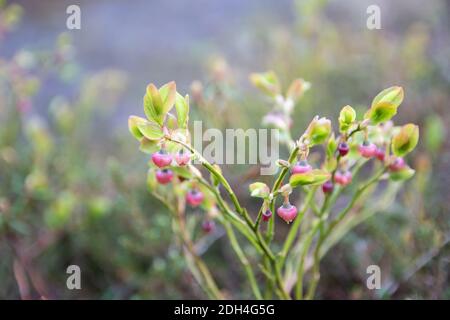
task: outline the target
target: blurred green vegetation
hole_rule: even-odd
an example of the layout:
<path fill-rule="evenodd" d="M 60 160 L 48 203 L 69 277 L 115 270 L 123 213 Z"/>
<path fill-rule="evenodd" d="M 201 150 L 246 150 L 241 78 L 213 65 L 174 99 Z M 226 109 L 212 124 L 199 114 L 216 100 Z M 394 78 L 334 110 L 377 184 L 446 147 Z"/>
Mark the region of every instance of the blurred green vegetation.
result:
<path fill-rule="evenodd" d="M 126 131 L 126 122 L 117 125 L 114 118 L 116 107 L 127 87 L 127 73 L 110 69 L 85 75 L 73 57 L 74 46 L 64 33 L 55 42 L 54 47 L 41 51 L 20 50 L 10 58 L 0 57 L 0 254 L 0 298 L 93 298 L 112 299 L 175 298 L 205 298 L 188 271 L 177 240 L 172 233 L 171 219 L 162 204 L 150 196 L 145 187 L 145 160 L 135 152 L 133 140 Z M 448 138 L 450 85 L 441 64 L 432 54 L 437 50 L 450 50 L 433 45 L 435 28 L 446 22 L 436 19 L 431 23 L 413 23 L 400 33 L 392 34 L 384 31 L 354 30 L 335 23 L 327 13 L 327 1 L 295 1 L 296 21 L 292 29 L 276 28 L 263 35 L 254 30 L 254 36 L 264 43 L 261 55 L 267 69 L 275 70 L 285 84 L 300 76 L 313 84 L 296 109 L 294 132 L 300 133 L 315 114 L 336 119 L 339 111 L 346 103 L 365 110 L 374 92 L 394 84 L 404 86 L 406 97 L 398 124 L 413 122 L 421 127 L 421 140 L 412 165 L 417 171 L 416 177 L 407 183 L 395 202 L 380 212 L 361 212 L 368 220 L 348 234 L 338 246 L 328 254 L 322 266 L 324 277 L 318 289 L 320 298 L 450 298 L 448 267 L 449 263 L 450 219 L 448 214 L 449 152 Z M 240 81 L 238 67 L 229 66 L 224 58 L 216 57 L 209 63 L 205 78 L 191 84 L 194 118 L 203 119 L 213 128 L 260 127 L 266 104 L 256 92 Z M 219 281 L 233 293 L 245 287 L 234 257 L 220 233 L 211 238 L 198 237 L 199 246 Z M 63 88 L 69 87 L 77 93 L 71 96 L 55 95 L 45 114 L 38 116 L 33 112 L 33 103 L 40 88 L 56 81 Z M 5 45 L 19 22 L 22 12 L 19 6 L 2 4 L 0 11 L 0 41 Z M 240 198 L 248 197 L 245 183 L 253 179 L 257 170 L 244 166 L 225 168 L 225 173 L 238 188 Z M 377 263 L 383 271 L 383 292 L 363 290 L 366 277 L 366 266 Z M 81 265 L 83 290 L 79 292 L 66 290 L 66 268 L 71 264 Z M 195 211 L 190 218 L 190 224 L 199 223 Z M 244 290 L 232 298 L 245 298 L 248 294 Z"/>

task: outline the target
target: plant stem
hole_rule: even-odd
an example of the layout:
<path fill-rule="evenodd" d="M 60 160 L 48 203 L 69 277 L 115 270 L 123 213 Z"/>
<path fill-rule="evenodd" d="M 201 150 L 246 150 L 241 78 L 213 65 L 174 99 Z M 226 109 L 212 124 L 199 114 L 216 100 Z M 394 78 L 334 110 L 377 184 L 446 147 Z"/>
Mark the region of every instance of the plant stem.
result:
<path fill-rule="evenodd" d="M 266 277 L 267 282 L 264 296 L 266 300 L 268 300 L 272 299 L 272 294 L 274 290 L 275 286 L 275 282 L 272 276 L 268 276 L 270 277 Z M 270 261 L 265 255 L 263 259 L 264 269 L 265 267 L 268 271 L 271 268 Z"/>
<path fill-rule="evenodd" d="M 319 254 L 320 248 L 324 239 L 324 225 L 326 218 L 326 213 L 328 210 L 330 204 L 331 194 L 327 194 L 322 205 L 319 215 L 319 219 L 320 219 L 318 224 L 319 236 L 313 255 L 313 262 L 312 279 L 306 297 L 307 300 L 311 300 L 315 292 L 316 287 L 320 278 L 320 271 L 319 266 L 320 268 L 319 261 L 320 263 Z M 339 155 L 338 158 L 339 160 Z"/>
<path fill-rule="evenodd" d="M 197 151 L 188 144 L 170 137 L 166 136 L 167 140 L 177 143 L 184 147 L 197 156 L 201 163 L 211 174 L 215 176 L 224 187 L 233 203 L 238 214 L 242 216 L 247 224 L 252 230 L 258 242 L 264 253 L 269 259 L 275 274 L 275 281 L 278 287 L 277 291 L 279 296 L 284 299 L 290 299 L 284 288 L 281 278 L 281 272 L 277 265 L 275 256 L 261 235 L 258 229 L 255 229 L 253 222 L 245 209 L 240 204 L 234 192 L 225 177 L 213 166 Z M 287 167 L 282 169 L 286 169 L 281 179 L 281 180 L 287 172 Z M 218 197 L 216 192 L 215 194 L 218 201 L 220 197 Z M 280 181 L 277 187 L 278 190 L 281 181 Z M 272 222 L 274 219 L 271 219 Z"/>
<path fill-rule="evenodd" d="M 389 185 L 385 190 L 383 195 L 379 197 L 374 203 L 378 205 L 365 208 L 363 212 L 357 212 L 357 215 L 354 215 L 351 220 L 345 219 L 338 225 L 336 227 L 328 236 L 322 247 L 321 258 L 341 239 L 352 229 L 375 214 L 377 212 L 385 210 L 390 206 L 395 199 L 396 194 L 397 195 L 400 186 L 397 182 Z M 366 191 L 365 196 L 368 195 Z M 346 218 L 349 218 L 348 214 Z"/>
<path fill-rule="evenodd" d="M 368 188 L 373 184 L 378 181 L 380 177 L 385 173 L 386 167 L 384 167 L 378 172 L 362 186 L 356 191 L 348 205 L 339 213 L 336 219 L 332 221 L 326 231 L 323 230 L 323 220 L 321 220 L 321 225 L 319 237 L 313 256 L 314 260 L 313 268 L 312 272 L 313 274 L 310 286 L 307 295 L 307 299 L 311 299 L 314 297 L 318 282 L 320 278 L 320 273 L 319 266 L 321 258 L 320 251 L 323 243 L 335 226 L 339 224 L 339 223 L 351 209 L 359 198 L 364 192 Z M 321 211 L 322 216 L 326 211 L 326 201 L 325 201 Z"/>
<path fill-rule="evenodd" d="M 185 224 L 184 215 L 179 205 L 175 212 L 177 220 L 181 235 L 181 238 L 187 251 L 191 255 L 193 262 L 203 278 L 206 291 L 210 293 L 214 299 L 222 299 L 224 298 L 217 286 L 208 268 L 201 258 L 197 255 L 194 244 L 192 242 L 186 229 Z M 199 284 L 203 287 L 202 283 Z"/>
<path fill-rule="evenodd" d="M 249 226 L 253 227 L 253 222 L 246 211 L 241 206 L 234 192 L 228 182 L 221 173 L 214 168 L 199 152 L 186 143 L 172 138 L 167 136 L 166 139 L 175 143 L 179 144 L 184 147 L 188 149 L 189 151 L 197 156 L 201 164 L 212 174 L 217 178 L 224 187 L 228 194 L 236 209 L 237 213 L 241 215 Z"/>
<path fill-rule="evenodd" d="M 214 195 L 221 210 L 229 221 L 245 236 L 260 254 L 264 254 L 262 247 L 260 246 L 256 237 L 252 229 L 242 220 L 233 212 L 230 210 L 228 206 L 223 199 L 219 191 L 208 183 L 204 178 L 198 177 L 197 180 L 211 191 Z"/>
<path fill-rule="evenodd" d="M 316 232 L 319 227 L 320 227 L 319 222 L 317 222 L 310 231 L 305 241 L 303 248 L 301 252 L 300 261 L 298 268 L 297 277 L 296 290 L 296 299 L 301 300 L 299 299 L 303 299 L 303 280 L 305 268 L 305 261 Z"/>
<path fill-rule="evenodd" d="M 214 299 L 223 299 L 223 296 L 220 292 L 208 268 L 201 258 L 197 255 L 194 244 L 192 242 L 186 229 L 182 203 L 180 197 L 177 197 L 176 205 L 168 202 L 159 194 L 155 192 L 151 194 L 164 204 L 170 212 L 174 215 L 175 221 L 180 231 L 180 239 L 185 249 L 183 250 L 189 265 L 189 258 L 191 258 L 193 263 L 192 267 L 196 270 L 191 270 L 199 285 L 206 293 L 210 297 Z M 196 277 L 197 273 L 201 278 Z"/>
<path fill-rule="evenodd" d="M 219 206 L 223 212 L 228 213 L 229 216 L 234 216 L 240 221 L 242 225 L 238 225 L 234 224 L 238 230 L 245 235 L 259 253 L 263 254 L 264 261 L 267 268 L 270 268 L 270 260 L 268 255 L 264 251 L 257 239 L 254 239 L 254 230 L 250 228 L 232 212 L 222 198 L 217 188 L 212 187 L 205 179 L 201 178 L 197 178 L 199 182 L 206 186 L 209 190 L 213 192 L 218 202 Z M 250 272 L 247 269 L 246 271 L 249 276 L 248 277 L 251 284 L 254 288 L 253 291 L 257 297 L 256 290 L 257 286 L 255 281 L 250 279 L 255 277 L 249 274 L 254 272 L 250 268 Z M 270 285 L 271 283 L 270 287 L 275 284 L 272 277 L 268 278 Z M 248 229 L 250 232 L 250 236 L 247 232 L 247 230 L 243 231 L 241 227 Z M 241 260 L 245 268 L 247 264 L 246 263 Z"/>
<path fill-rule="evenodd" d="M 319 231 L 319 238 L 314 251 L 313 256 L 314 261 L 313 259 L 312 279 L 306 297 L 307 300 L 311 300 L 314 296 L 317 285 L 320 279 L 320 259 L 319 254 L 321 246 L 325 237 L 324 235 L 323 228 L 323 221 L 322 221 L 318 224 L 320 224 Z"/>
<path fill-rule="evenodd" d="M 325 236 L 328 236 L 330 233 L 339 222 L 343 220 L 346 215 L 351 209 L 359 198 L 364 192 L 366 190 L 373 184 L 376 183 L 386 170 L 386 167 L 384 167 L 380 170 L 368 181 L 356 191 L 348 205 L 337 215 L 336 219 L 331 222 L 326 232 Z"/>
<path fill-rule="evenodd" d="M 245 254 L 240 246 L 238 242 L 235 234 L 231 226 L 228 221 L 221 220 L 225 229 L 230 240 L 231 245 L 243 266 L 245 271 L 254 295 L 257 300 L 262 300 L 262 296 L 259 288 L 254 274 L 251 266 Z"/>
<path fill-rule="evenodd" d="M 289 170 L 287 167 L 283 167 L 274 184 L 271 191 L 274 196 L 278 191 L 285 177 Z M 269 222 L 266 237 L 267 242 L 270 243 L 273 238 L 275 224 L 273 218 Z M 297 157 L 299 151 L 299 147 L 297 145 L 292 151 L 289 157 L 288 162 L 292 164 Z M 262 205 L 254 226 L 255 229 L 258 229 L 261 219 L 263 207 Z M 275 202 L 276 198 L 275 195 L 271 201 L 270 200 L 269 206 L 270 210 L 275 214 Z"/>

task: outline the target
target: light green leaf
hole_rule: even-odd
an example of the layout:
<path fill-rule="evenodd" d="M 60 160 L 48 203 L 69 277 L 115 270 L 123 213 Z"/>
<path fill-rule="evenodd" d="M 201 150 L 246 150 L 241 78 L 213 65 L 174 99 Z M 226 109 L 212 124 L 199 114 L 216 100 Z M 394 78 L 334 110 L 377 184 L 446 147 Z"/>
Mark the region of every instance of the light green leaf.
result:
<path fill-rule="evenodd" d="M 253 84 L 256 87 L 269 96 L 274 97 L 280 94 L 281 90 L 279 81 L 277 75 L 272 71 L 262 73 L 254 73 L 250 75 L 250 80 Z"/>
<path fill-rule="evenodd" d="M 299 78 L 293 81 L 289 87 L 286 94 L 286 98 L 288 99 L 292 99 L 292 101 L 296 102 L 304 93 L 306 91 L 310 88 L 311 84 L 303 79 Z"/>
<path fill-rule="evenodd" d="M 337 148 L 337 142 L 334 133 L 330 136 L 330 137 L 328 141 L 326 150 L 327 158 L 331 159 L 332 158 Z"/>
<path fill-rule="evenodd" d="M 416 171 L 408 167 L 398 171 L 392 172 L 391 172 L 389 176 L 391 180 L 396 181 L 402 181 L 407 180 L 414 176 L 415 172 Z"/>
<path fill-rule="evenodd" d="M 328 158 L 324 165 L 324 168 L 329 171 L 332 171 L 336 169 L 338 163 L 336 158 L 334 157 L 330 157 L 332 158 Z"/>
<path fill-rule="evenodd" d="M 143 118 L 136 116 L 130 116 L 128 119 L 128 127 L 131 134 L 138 140 L 140 140 L 143 136 L 143 135 L 139 129 L 138 126 L 139 123 L 145 123 L 147 120 Z"/>
<path fill-rule="evenodd" d="M 165 147 L 168 153 L 172 154 L 176 154 L 182 147 L 179 144 L 172 141 L 166 141 L 165 143 Z"/>
<path fill-rule="evenodd" d="M 259 182 L 255 182 L 250 185 L 249 188 L 252 197 L 265 198 L 267 198 L 268 197 L 270 193 L 270 189 L 269 188 L 265 183 Z"/>
<path fill-rule="evenodd" d="M 331 175 L 328 171 L 320 169 L 315 169 L 311 171 L 303 174 L 295 174 L 291 176 L 289 182 L 292 187 L 296 187 L 300 185 L 319 185 L 324 183 L 330 179 Z"/>
<path fill-rule="evenodd" d="M 188 123 L 189 109 L 189 97 L 187 94 L 184 98 L 178 93 L 176 94 L 176 98 L 175 107 L 177 112 L 178 126 L 179 128 L 183 128 L 183 129 L 187 128 Z"/>
<path fill-rule="evenodd" d="M 181 167 L 179 167 L 175 166 L 171 168 L 174 172 L 177 175 L 182 177 L 186 179 L 189 179 L 193 177 L 193 173 L 192 172 L 187 166 Z"/>
<path fill-rule="evenodd" d="M 173 107 L 175 102 L 177 93 L 176 88 L 176 83 L 172 81 L 164 85 L 159 89 L 159 93 L 161 98 L 162 104 L 162 112 L 164 115 L 168 113 Z"/>
<path fill-rule="evenodd" d="M 149 84 L 146 89 L 146 93 L 143 99 L 144 111 L 148 119 L 153 121 L 157 123 L 162 126 L 166 115 L 172 108 L 175 102 L 176 96 L 176 86 L 175 82 L 169 82 L 161 87 L 158 91 L 157 87 L 153 83 Z"/>
<path fill-rule="evenodd" d="M 306 136 L 309 140 L 311 146 L 312 146 L 324 143 L 327 140 L 331 133 L 331 121 L 325 118 L 319 118 L 317 115 L 312 121 L 308 127 L 306 132 Z"/>
<path fill-rule="evenodd" d="M 175 116 L 171 113 L 167 113 L 166 118 L 165 124 L 166 128 L 167 128 L 172 131 L 172 130 L 176 130 L 178 127 L 177 120 Z"/>
<path fill-rule="evenodd" d="M 375 106 L 380 103 L 388 102 L 394 105 L 398 106 L 402 103 L 404 96 L 404 92 L 402 87 L 398 86 L 393 86 L 382 91 L 373 99 L 371 107 Z"/>
<path fill-rule="evenodd" d="M 414 150 L 418 142 L 419 136 L 419 129 L 417 125 L 411 124 L 407 124 L 401 128 L 399 132 L 393 137 L 392 144 L 392 151 L 397 157 L 402 157 Z"/>
<path fill-rule="evenodd" d="M 404 93 L 403 88 L 398 86 L 394 86 L 384 90 L 377 95 L 374 99 L 372 103 L 371 107 L 366 113 L 364 117 L 366 119 L 370 119 L 373 124 L 378 124 L 390 120 L 397 112 L 398 107 L 402 102 L 404 97 Z"/>
<path fill-rule="evenodd" d="M 152 99 L 150 95 L 147 90 L 146 94 L 144 95 L 143 100 L 144 112 L 148 120 L 149 119 L 150 119 L 159 123 L 158 120 L 158 115 L 153 105 Z M 162 125 L 162 121 L 160 124 Z"/>
<path fill-rule="evenodd" d="M 162 112 L 162 101 L 158 90 L 154 84 L 149 84 L 146 89 L 146 93 L 143 98 L 144 106 L 144 111 L 148 119 L 156 122 L 162 126 L 164 120 L 164 116 Z"/>
<path fill-rule="evenodd" d="M 354 109 L 350 106 L 348 105 L 344 107 L 343 108 L 340 113 L 339 120 L 340 131 L 342 132 L 346 132 L 350 127 L 355 120 L 356 118 L 356 113 Z"/>
<path fill-rule="evenodd" d="M 145 121 L 138 120 L 136 124 L 138 129 L 143 136 L 150 140 L 158 140 L 162 138 L 164 134 L 162 128 L 156 123 L 150 120 L 147 120 L 140 118 Z"/>
<path fill-rule="evenodd" d="M 155 140 L 150 140 L 144 137 L 140 140 L 140 148 L 139 146 L 140 151 L 141 151 L 148 154 L 152 154 L 160 149 L 160 147 L 157 141 Z"/>

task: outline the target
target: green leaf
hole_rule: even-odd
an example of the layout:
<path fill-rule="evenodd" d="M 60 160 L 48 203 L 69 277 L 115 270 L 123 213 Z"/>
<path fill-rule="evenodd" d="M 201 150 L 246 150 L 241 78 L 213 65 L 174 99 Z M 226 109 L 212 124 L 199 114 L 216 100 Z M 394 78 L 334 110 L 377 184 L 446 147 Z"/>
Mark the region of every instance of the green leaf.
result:
<path fill-rule="evenodd" d="M 334 157 L 330 157 L 332 158 L 328 158 L 326 162 L 324 164 L 324 168 L 329 171 L 332 171 L 336 169 L 338 163 L 336 158 Z"/>
<path fill-rule="evenodd" d="M 173 81 L 170 82 L 164 85 L 159 89 L 159 93 L 162 101 L 162 112 L 164 115 L 168 113 L 173 107 L 175 102 L 177 93 L 176 88 L 176 83 Z"/>
<path fill-rule="evenodd" d="M 398 106 L 402 103 L 404 96 L 404 92 L 402 87 L 398 86 L 393 86 L 382 91 L 373 99 L 372 103 L 372 107 L 380 103 L 388 102 L 394 105 Z"/>
<path fill-rule="evenodd" d="M 330 136 L 330 137 L 328 141 L 326 150 L 327 158 L 331 159 L 333 156 L 337 148 L 337 141 L 336 141 L 334 133 Z"/>
<path fill-rule="evenodd" d="M 276 165 L 281 168 L 290 168 L 290 164 L 289 161 L 282 159 L 277 159 L 276 161 Z"/>
<path fill-rule="evenodd" d="M 295 174 L 291 176 L 289 182 L 292 187 L 296 187 L 299 185 L 319 185 L 324 183 L 330 179 L 331 175 L 328 171 L 320 169 L 315 169 L 311 171 L 303 174 Z"/>
<path fill-rule="evenodd" d="M 128 124 L 129 130 L 136 139 L 140 141 L 144 136 L 148 139 L 153 140 L 158 140 L 163 137 L 163 132 L 161 127 L 156 123 L 137 116 L 130 116 L 128 120 Z"/>
<path fill-rule="evenodd" d="M 136 139 L 140 140 L 143 136 L 143 135 L 139 129 L 138 127 L 138 123 L 144 123 L 146 120 L 143 118 L 136 116 L 130 116 L 128 119 L 128 127 L 130 132 Z"/>
<path fill-rule="evenodd" d="M 286 98 L 288 99 L 292 99 L 292 101 L 296 102 L 304 93 L 306 91 L 310 88 L 311 84 L 303 79 L 299 78 L 293 81 L 289 87 L 286 94 Z"/>
<path fill-rule="evenodd" d="M 396 181 L 402 181 L 407 180 L 414 176 L 415 172 L 416 171 L 408 167 L 405 167 L 405 168 L 399 171 L 391 172 L 389 176 L 391 180 Z"/>
<path fill-rule="evenodd" d="M 367 118 L 371 120 L 371 122 L 375 125 L 390 120 L 397 112 L 397 107 L 387 102 L 382 102 L 384 103 L 380 103 L 375 107 L 371 108 L 366 114 L 365 118 L 367 119 Z"/>
<path fill-rule="evenodd" d="M 145 121 L 138 121 L 137 123 L 137 127 L 143 136 L 150 140 L 157 140 L 161 139 L 164 135 L 162 128 L 156 123 L 152 121 L 148 121 L 144 119 L 140 118 Z"/>
<path fill-rule="evenodd" d="M 164 116 L 162 112 L 162 101 L 158 90 L 154 84 L 149 84 L 146 89 L 146 93 L 143 98 L 144 106 L 144 111 L 148 119 L 156 122 L 162 126 L 164 120 Z"/>
<path fill-rule="evenodd" d="M 250 193 L 251 191 L 251 196 L 254 197 L 262 198 L 264 199 L 268 197 L 270 193 L 270 189 L 269 188 L 265 183 L 259 182 L 254 182 L 256 183 L 252 183 L 249 187 Z"/>
<path fill-rule="evenodd" d="M 400 129 L 399 133 L 394 136 L 392 142 L 392 151 L 397 157 L 402 157 L 414 150 L 418 142 L 419 136 L 419 129 L 417 125 L 411 124 L 407 124 Z"/>
<path fill-rule="evenodd" d="M 166 118 L 165 124 L 166 128 L 167 128 L 171 131 L 176 130 L 178 127 L 177 121 L 176 117 L 172 114 L 171 113 L 167 113 Z"/>
<path fill-rule="evenodd" d="M 175 154 L 182 148 L 179 144 L 172 141 L 165 141 L 165 147 L 168 153 Z"/>
<path fill-rule="evenodd" d="M 183 129 L 187 128 L 188 123 L 189 107 L 189 97 L 187 94 L 184 98 L 178 93 L 176 94 L 176 98 L 175 107 L 177 112 L 178 126 L 179 128 L 183 128 Z"/>
<path fill-rule="evenodd" d="M 174 105 L 176 97 L 176 86 L 175 82 L 169 82 L 161 87 L 158 91 L 157 87 L 153 83 L 149 84 L 146 89 L 146 93 L 143 99 L 144 111 L 148 119 L 153 121 L 157 123 L 162 126 L 163 125 L 166 114 L 171 110 Z"/>
<path fill-rule="evenodd" d="M 312 146 L 324 143 L 327 140 L 331 133 L 331 121 L 325 118 L 319 118 L 317 115 L 312 121 L 308 127 L 306 131 L 306 135 L 309 140 L 309 145 Z"/>
<path fill-rule="evenodd" d="M 344 107 L 343 108 L 340 113 L 339 120 L 340 131 L 342 132 L 346 132 L 350 127 L 355 120 L 356 118 L 356 113 L 354 109 L 350 106 L 348 105 Z"/>
<path fill-rule="evenodd" d="M 404 97 L 404 93 L 403 88 L 398 86 L 394 86 L 384 90 L 377 95 L 374 99 L 372 103 L 371 107 L 366 113 L 364 117 L 366 119 L 370 119 L 373 124 L 378 124 L 390 120 L 397 112 L 398 107 L 402 102 Z"/>
<path fill-rule="evenodd" d="M 182 167 L 177 167 L 175 166 L 171 168 L 174 172 L 177 175 L 182 177 L 186 179 L 191 179 L 193 175 L 190 169 L 186 166 Z"/>
<path fill-rule="evenodd" d="M 160 147 L 157 141 L 155 140 L 150 140 L 144 137 L 140 140 L 140 148 L 139 146 L 140 151 L 141 151 L 148 154 L 152 154 L 160 149 Z"/>
<path fill-rule="evenodd" d="M 144 108 L 144 112 L 146 116 L 149 120 L 153 120 L 161 125 L 163 124 L 163 119 L 159 114 L 154 106 L 151 94 L 150 86 L 152 86 L 152 84 L 148 86 L 147 87 L 146 94 L 144 95 L 143 102 Z"/>
<path fill-rule="evenodd" d="M 280 94 L 281 90 L 279 81 L 277 75 L 272 71 L 262 73 L 254 73 L 250 75 L 250 80 L 253 84 L 256 87 L 269 96 L 274 97 Z"/>

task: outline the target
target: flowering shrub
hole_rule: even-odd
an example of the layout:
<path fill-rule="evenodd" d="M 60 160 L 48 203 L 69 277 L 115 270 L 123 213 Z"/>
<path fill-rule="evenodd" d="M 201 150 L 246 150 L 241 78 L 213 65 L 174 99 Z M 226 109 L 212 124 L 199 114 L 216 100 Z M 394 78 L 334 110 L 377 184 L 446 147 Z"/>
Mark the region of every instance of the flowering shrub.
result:
<path fill-rule="evenodd" d="M 147 179 L 149 190 L 168 207 L 174 218 L 174 230 L 182 243 L 188 265 L 199 284 L 211 298 L 225 298 L 224 293 L 219 288 L 210 270 L 198 252 L 195 241 L 196 231 L 187 221 L 187 206 L 201 208 L 205 213 L 201 227 L 206 234 L 212 234 L 216 231 L 215 220 L 224 228 L 231 245 L 242 264 L 255 299 L 271 298 L 273 293 L 281 299 L 313 299 L 320 276 L 320 261 L 330 248 L 357 223 L 354 218 L 364 203 L 382 201 L 386 195 L 395 194 L 401 181 L 411 178 L 415 171 L 406 164 L 404 157 L 414 149 L 418 142 L 419 134 L 418 126 L 411 124 L 396 127 L 391 120 L 402 102 L 404 93 L 402 87 L 392 87 L 384 90 L 377 95 L 364 115 L 358 115 L 351 106 L 342 107 L 338 121 L 338 134 L 334 133 L 330 119 L 316 116 L 298 139 L 292 139 L 290 129 L 293 125 L 292 112 L 298 101 L 309 88 L 309 83 L 301 79 L 294 80 L 283 95 L 278 77 L 272 72 L 251 75 L 250 79 L 273 103 L 274 107 L 263 119 L 264 124 L 280 129 L 279 141 L 289 149 L 290 154 L 287 160 L 278 159 L 279 173 L 271 186 L 263 182 L 255 182 L 249 185 L 250 196 L 262 199 L 258 213 L 251 214 L 242 205 L 233 188 L 223 174 L 219 166 L 208 161 L 192 146 L 189 128 L 189 97 L 177 93 L 175 81 L 158 88 L 153 84 L 148 85 L 143 101 L 146 118 L 129 116 L 129 130 L 139 142 L 141 151 L 151 154 Z M 289 224 L 289 231 L 281 243 L 276 243 L 275 221 L 278 217 Z M 300 205 L 293 205 L 289 195 L 297 190 L 304 195 Z M 255 263 L 242 246 L 243 240 L 250 244 L 256 253 Z M 395 191 L 389 187 L 377 191 L 377 186 L 380 182 L 396 186 Z M 350 197 L 344 207 L 337 201 L 350 192 Z M 194 164 L 194 160 L 200 164 L 209 177 Z M 310 281 L 305 281 L 308 272 Z M 264 283 L 259 280 L 262 275 Z"/>

